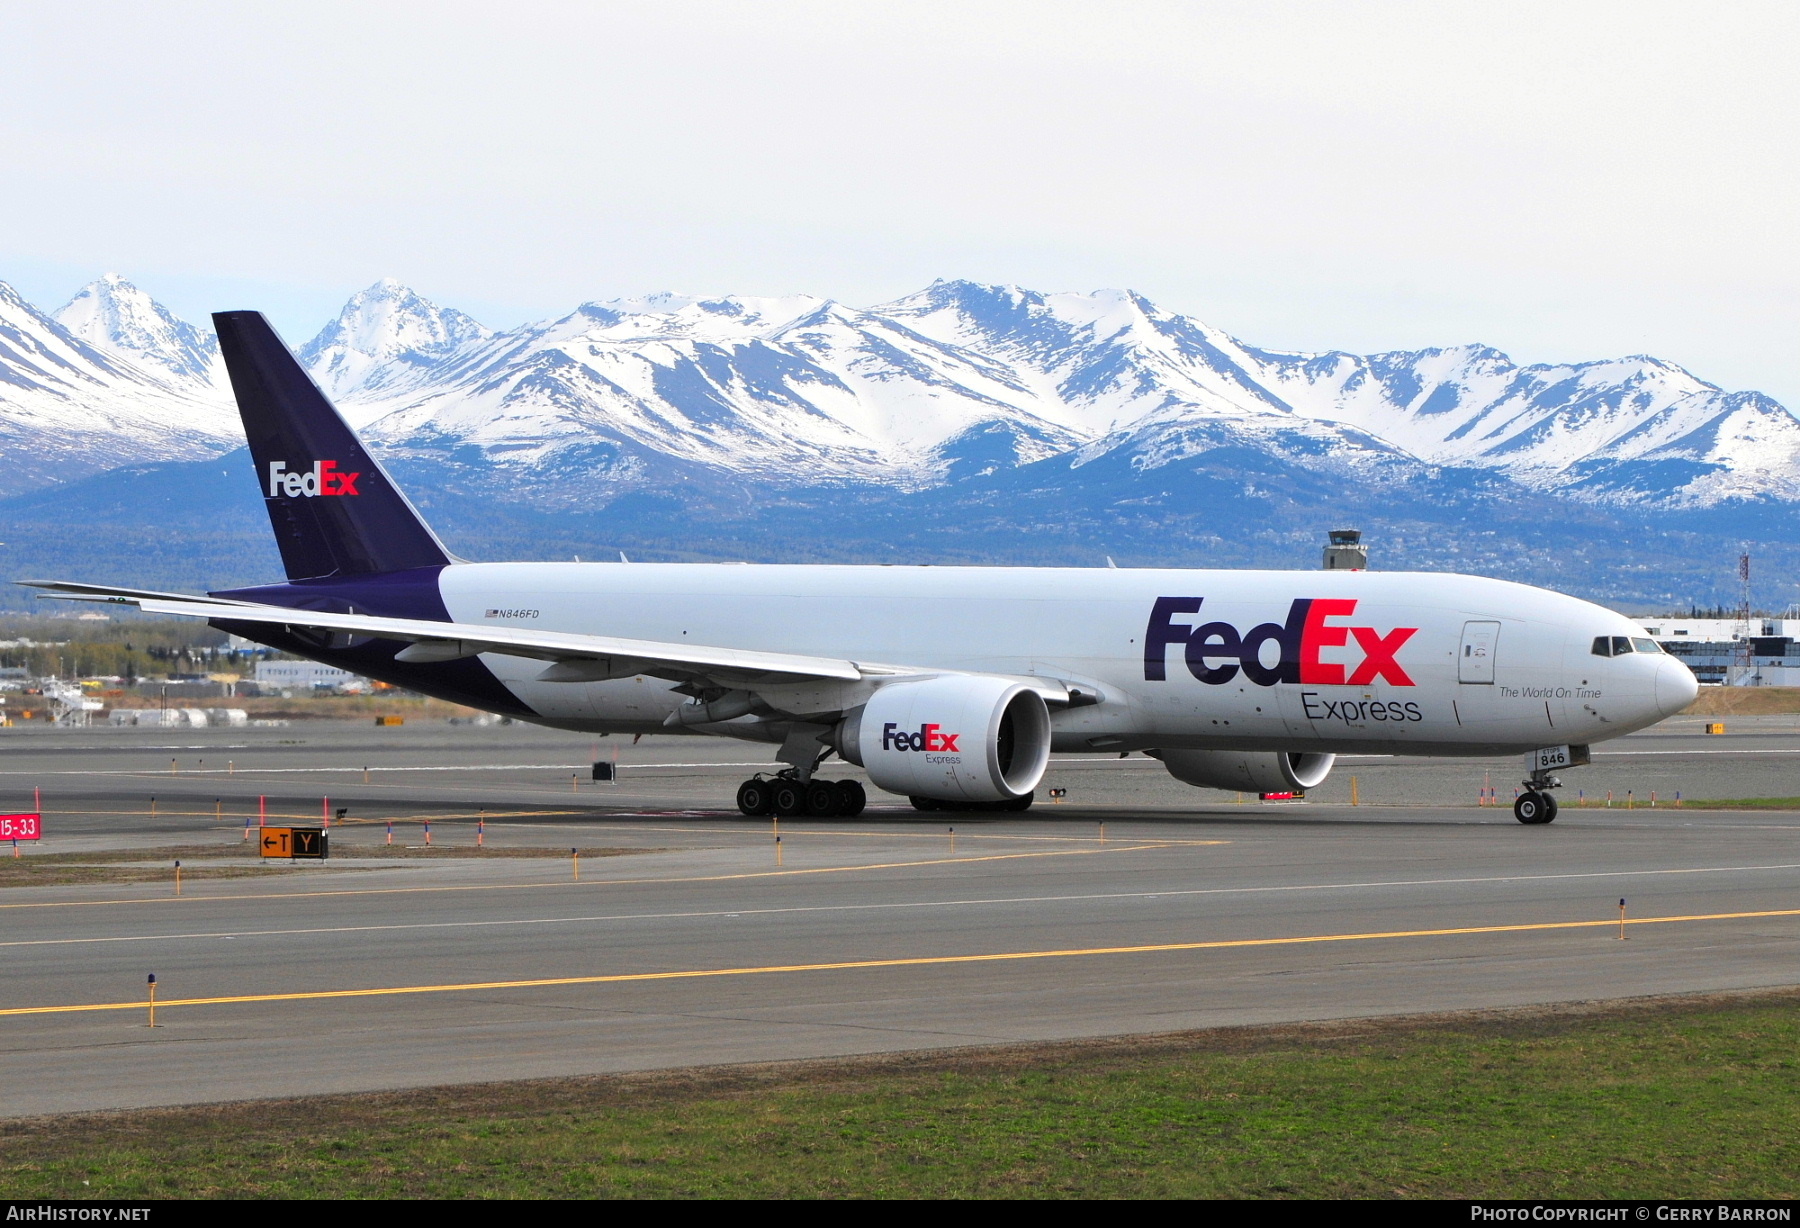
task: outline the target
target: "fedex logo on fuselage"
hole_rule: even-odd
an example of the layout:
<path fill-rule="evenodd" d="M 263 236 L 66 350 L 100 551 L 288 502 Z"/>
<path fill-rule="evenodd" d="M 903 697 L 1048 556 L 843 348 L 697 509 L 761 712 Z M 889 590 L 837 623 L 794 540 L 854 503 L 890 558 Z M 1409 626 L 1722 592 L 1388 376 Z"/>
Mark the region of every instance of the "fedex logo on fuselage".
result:
<path fill-rule="evenodd" d="M 289 470 L 285 461 L 271 461 L 268 465 L 267 493 L 269 497 L 285 496 L 292 497 L 355 496 L 360 494 L 355 485 L 362 473 L 341 471 L 336 460 L 320 460 L 314 462 L 310 470 Z"/>
<path fill-rule="evenodd" d="M 1282 683 L 1367 686 L 1381 679 L 1399 687 L 1416 685 L 1395 658 L 1400 649 L 1419 628 L 1395 627 L 1384 634 L 1372 626 L 1334 625 L 1332 621 L 1354 617 L 1357 599 L 1295 599 L 1284 623 L 1263 623 L 1244 633 L 1228 622 L 1214 621 L 1191 626 L 1173 622 L 1174 616 L 1200 613 L 1205 599 L 1197 597 L 1157 597 L 1143 641 L 1145 681 L 1167 681 L 1167 649 L 1181 644 L 1189 672 L 1201 683 L 1220 686 L 1241 675 L 1260 687 Z M 1352 669 L 1342 662 L 1321 660 L 1321 650 L 1345 647 L 1353 637 L 1364 658 Z M 1273 665 L 1264 663 L 1264 645 L 1271 643 L 1278 647 L 1278 658 Z"/>
<path fill-rule="evenodd" d="M 959 750 L 957 743 L 961 733 L 944 733 L 939 724 L 925 723 L 916 731 L 900 731 L 896 723 L 887 721 L 883 726 L 882 750 L 942 752 L 955 752 Z"/>

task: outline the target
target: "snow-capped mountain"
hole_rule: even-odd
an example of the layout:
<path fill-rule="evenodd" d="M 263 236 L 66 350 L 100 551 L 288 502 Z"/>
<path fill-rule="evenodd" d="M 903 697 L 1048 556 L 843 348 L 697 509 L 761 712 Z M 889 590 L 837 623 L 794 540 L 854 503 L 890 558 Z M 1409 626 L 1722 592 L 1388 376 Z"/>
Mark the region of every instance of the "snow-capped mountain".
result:
<path fill-rule="evenodd" d="M 456 357 L 458 353 L 489 338 L 493 332 L 460 311 L 437 306 L 392 279 L 387 277 L 351 298 L 338 317 L 298 351 L 299 358 L 330 397 L 344 401 L 372 400 L 430 384 L 433 373 Z"/>
<path fill-rule="evenodd" d="M 116 273 L 109 273 L 82 288 L 53 316 L 65 329 L 97 349 L 135 361 L 179 382 L 213 384 L 221 378 L 217 341 L 213 334 L 177 318 L 146 293 Z"/>
<path fill-rule="evenodd" d="M 1492 470 L 1530 489 L 1551 489 L 1591 502 L 1693 507 L 1746 498 L 1800 499 L 1800 419 L 1758 392 L 1728 393 L 1667 362 L 1646 356 L 1571 365 L 1518 366 L 1495 349 L 1475 346 L 1373 355 L 1299 354 L 1255 349 L 1202 322 L 1163 311 L 1139 296 L 1111 290 L 1087 295 L 1042 295 L 1012 287 L 941 282 L 877 311 L 905 320 L 917 330 L 1006 362 L 1064 406 L 1068 426 L 1102 433 L 1070 459 L 1076 464 L 1122 449 L 1145 471 L 1226 446 L 1308 455 L 1348 464 L 1411 460 L 1420 466 Z"/>
<path fill-rule="evenodd" d="M 1464 347 L 1369 356 L 1256 353 L 1268 386 L 1306 415 L 1350 423 L 1387 440 L 1430 465 L 1492 467 L 1527 486 L 1600 502 L 1702 506 L 1733 498 L 1800 497 L 1800 420 L 1772 399 L 1755 392 L 1727 393 L 1673 364 L 1645 356 L 1577 364 L 1520 366 L 1487 346 Z"/>
<path fill-rule="evenodd" d="M 230 401 L 211 385 L 169 367 L 189 342 L 177 329 L 165 332 L 171 346 L 155 362 L 121 349 L 100 349 L 24 301 L 10 286 L 0 282 L 0 446 L 7 463 L 0 471 L 0 493 L 13 494 L 70 480 L 98 471 L 148 461 L 197 459 L 225 451 L 243 438 Z"/>
<path fill-rule="evenodd" d="M 597 506 L 623 492 L 713 476 L 772 490 L 853 484 L 917 490 L 1051 461 L 1062 487 L 1134 474 L 1160 489 L 1180 486 L 1185 472 L 1332 475 L 1410 480 L 1447 472 L 1596 505 L 1693 509 L 1746 500 L 1800 501 L 1800 419 L 1758 392 L 1727 392 L 1670 363 L 1647 357 L 1520 367 L 1499 351 L 1477 345 L 1363 356 L 1265 351 L 1127 291 L 1051 294 L 948 280 L 887 304 L 862 309 L 815 297 L 653 295 L 584 304 L 564 317 L 498 332 L 387 279 L 360 293 L 298 353 L 319 383 L 376 442 L 397 456 L 475 469 L 549 507 Z M 22 340 L 0 353 L 0 428 L 34 481 L 53 481 L 59 459 L 91 455 L 77 466 L 212 454 L 240 440 L 211 336 L 178 320 L 116 274 L 85 287 L 53 322 L 12 296 L 0 309 Z"/>
<path fill-rule="evenodd" d="M 594 457 L 597 445 L 613 458 L 595 475 L 625 480 L 651 472 L 659 458 L 800 484 L 858 481 L 914 486 L 939 480 L 970 441 L 1010 465 L 1076 447 L 1083 438 L 1035 414 L 1037 397 L 1003 364 L 924 338 L 881 315 L 810 297 L 776 298 L 731 297 L 586 304 L 565 318 L 493 336 L 442 364 L 429 390 L 384 402 L 389 411 L 370 427 L 371 436 L 398 450 L 475 448 L 516 474 L 535 466 L 565 476 L 573 456 Z"/>

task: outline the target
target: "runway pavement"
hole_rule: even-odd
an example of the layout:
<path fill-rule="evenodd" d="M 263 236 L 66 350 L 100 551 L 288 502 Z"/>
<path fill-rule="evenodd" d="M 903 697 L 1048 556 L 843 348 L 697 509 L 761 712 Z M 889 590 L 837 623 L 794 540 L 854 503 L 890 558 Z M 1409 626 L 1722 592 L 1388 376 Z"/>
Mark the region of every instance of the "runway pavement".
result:
<path fill-rule="evenodd" d="M 1568 773 L 1562 818 L 1536 829 L 1474 804 L 1484 769 L 1507 802 L 1516 779 L 1511 762 L 1350 759 L 1306 805 L 1259 804 L 1179 785 L 1142 757 L 1056 762 L 1050 778 L 1070 799 L 1020 816 L 922 815 L 885 796 L 858 820 L 781 820 L 779 865 L 773 825 L 725 809 L 757 749 L 686 738 L 619 748 L 620 784 L 589 782 L 584 765 L 613 744 L 525 727 L 305 725 L 253 730 L 7 730 L 0 738 L 0 809 L 26 808 L 39 787 L 49 835 L 40 852 L 144 851 L 199 846 L 240 852 L 245 876 L 143 884 L 14 887 L 0 892 L 1 1113 L 22 1114 L 1042 1039 L 1789 984 L 1800 961 L 1800 812 L 1692 810 L 1686 799 L 1800 794 L 1800 718 L 1728 718 L 1729 735 L 1707 737 L 1690 717 L 1601 748 L 1594 767 Z M 253 865 L 241 836 L 263 798 L 272 821 L 346 808 L 333 849 L 368 854 L 315 865 Z M 625 851 L 581 860 L 503 854 L 575 846 Z M 152 971 L 163 1003 L 152 1031 L 141 1003 Z M 445 856 L 473 845 L 479 819 L 491 852 Z M 1615 805 L 1572 809 L 1577 789 Z"/>

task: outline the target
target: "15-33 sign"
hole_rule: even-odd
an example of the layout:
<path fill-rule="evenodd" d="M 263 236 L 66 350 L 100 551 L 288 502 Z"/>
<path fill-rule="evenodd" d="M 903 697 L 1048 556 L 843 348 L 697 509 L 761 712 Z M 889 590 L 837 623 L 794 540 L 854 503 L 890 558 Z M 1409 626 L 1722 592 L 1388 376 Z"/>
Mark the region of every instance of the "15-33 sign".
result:
<path fill-rule="evenodd" d="M 42 832 L 41 814 L 35 813 L 0 814 L 0 840 L 20 840 L 27 841 L 40 839 Z"/>

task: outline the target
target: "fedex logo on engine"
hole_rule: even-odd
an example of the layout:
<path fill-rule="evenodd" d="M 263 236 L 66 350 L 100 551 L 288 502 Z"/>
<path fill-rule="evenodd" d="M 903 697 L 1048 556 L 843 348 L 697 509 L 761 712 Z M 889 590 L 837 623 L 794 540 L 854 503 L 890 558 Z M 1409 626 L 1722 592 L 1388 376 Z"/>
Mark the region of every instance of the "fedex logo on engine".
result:
<path fill-rule="evenodd" d="M 1381 679 L 1399 687 L 1416 685 L 1396 659 L 1397 653 L 1419 628 L 1396 627 L 1384 633 L 1371 626 L 1333 625 L 1333 621 L 1354 618 L 1357 599 L 1295 599 L 1284 623 L 1264 623 L 1242 633 L 1231 623 L 1216 621 L 1187 625 L 1174 623 L 1174 616 L 1201 612 L 1203 597 L 1158 597 L 1145 632 L 1144 671 L 1145 681 L 1166 681 L 1167 649 L 1182 645 L 1187 668 L 1200 683 L 1220 686 L 1241 675 L 1260 687 L 1282 683 L 1367 686 Z M 1352 637 L 1363 655 L 1360 663 L 1321 660 L 1322 650 L 1346 647 Z M 1274 664 L 1264 663 L 1266 644 L 1274 644 L 1278 650 Z"/>
<path fill-rule="evenodd" d="M 925 723 L 916 731 L 900 731 L 896 723 L 887 721 L 883 726 L 882 750 L 941 752 L 957 752 L 960 733 L 944 733 L 938 724 Z"/>
<path fill-rule="evenodd" d="M 268 497 L 284 496 L 291 497 L 354 496 L 360 494 L 355 485 L 362 473 L 341 471 L 336 460 L 320 460 L 314 462 L 310 470 L 289 470 L 285 461 L 270 461 L 268 467 Z"/>

